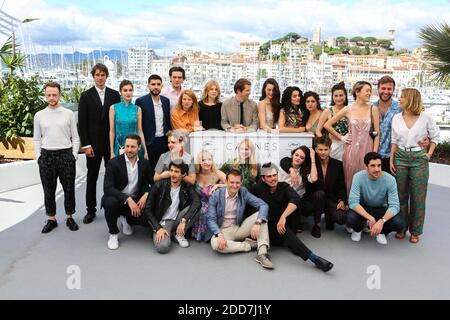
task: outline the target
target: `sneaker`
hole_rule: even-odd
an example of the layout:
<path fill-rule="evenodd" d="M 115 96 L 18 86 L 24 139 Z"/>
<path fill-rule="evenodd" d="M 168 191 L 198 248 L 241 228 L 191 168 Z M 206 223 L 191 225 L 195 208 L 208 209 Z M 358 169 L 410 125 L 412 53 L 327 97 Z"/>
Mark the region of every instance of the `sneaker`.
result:
<path fill-rule="evenodd" d="M 345 228 L 347 232 L 347 233 L 352 234 L 354 231 L 354 229 L 350 227 L 346 226 L 345 227 Z"/>
<path fill-rule="evenodd" d="M 116 233 L 115 235 L 111 234 L 110 236 L 107 244 L 109 249 L 114 250 L 118 249 L 119 247 L 118 236 Z"/>
<path fill-rule="evenodd" d="M 43 228 L 41 232 L 45 234 L 46 233 L 48 233 L 58 226 L 57 222 L 56 220 L 52 220 L 48 219 L 46 224 Z"/>
<path fill-rule="evenodd" d="M 127 222 L 126 218 L 124 216 L 120 216 L 119 219 L 120 222 L 122 226 L 122 233 L 125 235 L 129 236 L 133 234 L 133 230 L 132 228 Z"/>
<path fill-rule="evenodd" d="M 251 238 L 246 238 L 244 241 L 244 242 L 249 244 L 251 248 L 251 250 L 256 250 L 258 245 L 257 240 L 255 240 Z"/>
<path fill-rule="evenodd" d="M 273 264 L 270 260 L 268 254 L 261 254 L 256 256 L 255 261 L 259 263 L 265 268 L 269 269 L 273 269 L 274 268 Z"/>
<path fill-rule="evenodd" d="M 387 240 L 385 235 L 380 233 L 380 234 L 376 236 L 376 241 L 380 244 L 386 245 L 387 244 Z"/>
<path fill-rule="evenodd" d="M 361 239 L 361 233 L 363 232 L 352 232 L 351 236 L 351 240 L 355 242 L 359 242 Z"/>
<path fill-rule="evenodd" d="M 66 222 L 66 226 L 72 231 L 77 231 L 79 228 L 77 224 L 74 220 L 73 218 L 67 218 Z"/>
<path fill-rule="evenodd" d="M 185 248 L 189 247 L 189 245 L 190 245 L 188 240 L 183 236 L 179 236 L 175 235 L 175 239 L 176 239 L 180 246 L 180 247 Z"/>

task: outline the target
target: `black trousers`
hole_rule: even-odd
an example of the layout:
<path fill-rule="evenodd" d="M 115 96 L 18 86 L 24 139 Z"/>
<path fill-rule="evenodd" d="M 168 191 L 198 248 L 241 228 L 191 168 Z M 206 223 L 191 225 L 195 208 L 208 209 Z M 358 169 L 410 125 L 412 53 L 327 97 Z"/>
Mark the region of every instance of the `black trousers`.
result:
<path fill-rule="evenodd" d="M 337 202 L 327 197 L 325 191 L 321 190 L 316 190 L 312 195 L 312 201 L 314 209 L 314 220 L 316 224 L 320 223 L 321 219 L 321 214 L 325 212 L 325 218 L 328 223 L 337 223 L 340 225 L 346 224 L 346 219 L 348 212 L 347 210 L 337 210 Z"/>
<path fill-rule="evenodd" d="M 386 235 L 392 232 L 397 232 L 406 231 L 407 227 L 406 221 L 404 219 L 400 214 L 398 214 L 385 223 L 381 232 L 381 233 Z M 367 220 L 356 212 L 350 208 L 347 220 L 347 226 L 352 228 L 356 232 L 361 232 L 366 225 Z M 387 207 L 371 207 L 363 205 L 363 207 L 368 213 L 374 217 L 377 221 L 383 217 L 387 210 Z"/>
<path fill-rule="evenodd" d="M 56 216 L 56 207 L 55 194 L 57 186 L 57 179 L 59 179 L 64 191 L 64 202 L 65 212 L 72 215 L 75 211 L 75 180 L 76 170 L 75 163 L 76 161 L 72 153 L 72 148 L 67 149 L 57 150 L 51 150 L 41 149 L 41 154 L 38 161 L 40 177 L 44 192 L 44 199 L 47 216 Z"/>
<path fill-rule="evenodd" d="M 168 146 L 168 140 L 166 136 L 162 136 L 164 137 L 156 137 L 153 143 L 146 146 L 149 159 L 150 167 L 151 184 L 153 184 L 153 182 L 154 170 L 159 159 L 162 154 L 167 152 L 169 151 Z"/>
<path fill-rule="evenodd" d="M 128 205 L 120 202 L 117 198 L 110 196 L 103 198 L 103 207 L 105 212 L 105 216 L 109 230 L 109 234 L 118 234 L 120 231 L 117 225 L 117 220 L 121 215 L 126 217 L 128 224 L 133 225 L 138 225 L 146 227 L 150 226 L 148 221 L 143 213 L 138 217 L 133 217 L 130 209 Z M 137 201 L 140 199 L 135 199 L 133 200 Z"/>
<path fill-rule="evenodd" d="M 276 246 L 286 243 L 294 255 L 301 257 L 304 261 L 308 260 L 311 253 L 311 250 L 298 238 L 293 230 L 296 228 L 297 217 L 295 216 L 301 214 L 297 211 L 291 214 L 287 219 L 286 226 L 286 230 L 285 234 L 281 235 L 277 232 L 276 223 L 278 222 L 269 222 L 268 226 L 270 239 L 270 244 Z"/>
<path fill-rule="evenodd" d="M 105 163 L 105 168 L 110 156 L 110 154 L 107 150 L 102 153 L 98 153 L 94 149 L 95 157 L 87 157 L 87 173 L 86 196 L 86 203 L 87 211 L 91 213 L 95 213 L 97 204 L 97 194 L 96 196 L 97 182 L 99 173 L 102 160 L 103 159 Z"/>

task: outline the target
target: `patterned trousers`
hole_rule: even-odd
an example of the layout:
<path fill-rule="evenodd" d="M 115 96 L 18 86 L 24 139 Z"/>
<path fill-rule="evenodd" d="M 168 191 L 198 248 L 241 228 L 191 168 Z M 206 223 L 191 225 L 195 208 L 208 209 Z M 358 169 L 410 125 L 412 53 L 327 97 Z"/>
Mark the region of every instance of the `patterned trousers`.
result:
<path fill-rule="evenodd" d="M 394 158 L 394 164 L 397 170 L 397 174 L 396 178 L 400 205 L 400 213 L 405 219 L 409 227 L 409 230 L 412 235 L 422 235 L 425 215 L 425 207 L 429 174 L 429 167 L 427 154 L 422 151 L 415 152 L 413 151 L 409 152 L 398 148 Z"/>
<path fill-rule="evenodd" d="M 57 186 L 57 179 L 59 179 L 64 191 L 64 202 L 65 212 L 72 215 L 75 211 L 75 176 L 76 170 L 75 163 L 76 161 L 72 153 L 72 148 L 68 149 L 56 150 L 48 150 L 42 149 L 38 161 L 40 176 L 44 192 L 44 196 L 46 212 L 48 216 L 56 216 L 56 209 L 55 194 Z"/>

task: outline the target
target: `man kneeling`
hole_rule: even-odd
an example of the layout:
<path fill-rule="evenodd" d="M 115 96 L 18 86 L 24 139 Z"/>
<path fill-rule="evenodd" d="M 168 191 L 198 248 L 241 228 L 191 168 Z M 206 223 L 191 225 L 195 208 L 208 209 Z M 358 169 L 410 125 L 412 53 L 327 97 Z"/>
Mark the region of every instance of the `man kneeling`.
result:
<path fill-rule="evenodd" d="M 189 246 L 188 240 L 184 237 L 185 233 L 195 222 L 199 215 L 201 204 L 199 197 L 191 185 L 187 184 L 183 180 L 188 171 L 188 166 L 180 160 L 174 160 L 169 164 L 170 177 L 156 182 L 151 189 L 144 213 L 151 225 L 154 231 L 153 240 L 156 250 L 160 253 L 168 253 L 171 243 L 171 235 L 174 234 L 176 239 L 180 246 L 184 248 Z"/>
<path fill-rule="evenodd" d="M 361 241 L 361 233 L 364 227 L 368 224 L 370 230 L 371 236 L 376 237 L 377 242 L 381 244 L 387 244 L 386 235 L 392 232 L 404 232 L 407 227 L 406 223 L 402 216 L 398 214 L 400 208 L 396 182 L 395 178 L 388 174 L 382 171 L 382 163 L 381 156 L 375 152 L 368 152 L 363 159 L 366 166 L 366 170 L 362 170 L 354 175 L 349 198 L 349 205 L 350 209 L 347 221 L 347 226 L 353 229 L 351 239 L 356 242 Z"/>
<path fill-rule="evenodd" d="M 213 250 L 223 253 L 248 252 L 254 249 L 259 250 L 255 260 L 265 268 L 273 269 L 273 265 L 267 254 L 269 246 L 269 237 L 267 224 L 268 206 L 265 202 L 251 194 L 245 187 L 241 188 L 242 178 L 241 173 L 237 170 L 232 169 L 227 175 L 226 180 L 227 187 L 219 189 L 211 196 L 209 201 L 207 222 L 208 226 L 208 231 L 207 240 L 212 236 L 211 243 Z M 244 212 L 247 204 L 259 210 L 244 220 Z"/>

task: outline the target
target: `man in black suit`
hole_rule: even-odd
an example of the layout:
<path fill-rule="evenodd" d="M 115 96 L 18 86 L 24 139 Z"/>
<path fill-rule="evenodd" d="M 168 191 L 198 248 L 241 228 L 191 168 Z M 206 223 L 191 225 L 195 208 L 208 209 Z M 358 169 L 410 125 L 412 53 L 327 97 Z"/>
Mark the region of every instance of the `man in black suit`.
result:
<path fill-rule="evenodd" d="M 344 174 L 342 162 L 330 157 L 331 146 L 332 140 L 326 135 L 314 139 L 315 150 L 317 155 L 316 160 L 316 166 L 318 175 L 318 179 L 315 183 L 311 184 L 311 188 L 314 200 L 315 211 L 320 213 L 325 212 L 326 226 L 327 230 L 334 230 L 334 222 L 342 225 L 346 223 L 347 212 L 346 208 L 347 198 Z M 320 225 L 317 229 L 315 225 L 316 233 L 320 236 Z"/>
<path fill-rule="evenodd" d="M 122 232 L 126 235 L 131 235 L 133 231 L 130 225 L 136 225 L 149 226 L 148 220 L 143 213 L 147 200 L 150 181 L 149 164 L 147 160 L 143 159 L 138 159 L 138 153 L 141 147 L 141 140 L 139 136 L 134 134 L 129 134 L 125 140 L 125 153 L 110 160 L 107 165 L 104 183 L 104 195 L 102 198 L 102 205 L 105 210 L 105 215 L 109 230 L 110 236 L 108 242 L 108 248 L 113 250 L 119 248 L 118 236 L 119 230 L 117 223 L 119 218 L 122 225 Z"/>
<path fill-rule="evenodd" d="M 148 86 L 150 93 L 137 99 L 135 104 L 141 108 L 142 112 L 142 125 L 146 143 L 150 165 L 153 172 L 156 165 L 161 154 L 168 152 L 168 143 L 166 134 L 171 130 L 170 105 L 169 99 L 160 95 L 162 87 L 162 78 L 158 75 L 154 74 L 149 77 L 148 82 Z"/>
<path fill-rule="evenodd" d="M 106 165 L 110 157 L 109 128 L 109 120 L 108 116 L 110 106 L 116 103 L 120 102 L 120 93 L 110 88 L 106 87 L 106 80 L 109 74 L 107 67 L 99 62 L 92 68 L 91 73 L 94 79 L 95 86 L 81 94 L 78 112 L 79 131 L 80 135 L 82 149 L 85 151 L 87 159 L 87 176 L 86 201 L 87 213 L 82 221 L 86 224 L 91 223 L 96 216 L 96 189 L 98 176 L 102 159 L 104 159 Z"/>

